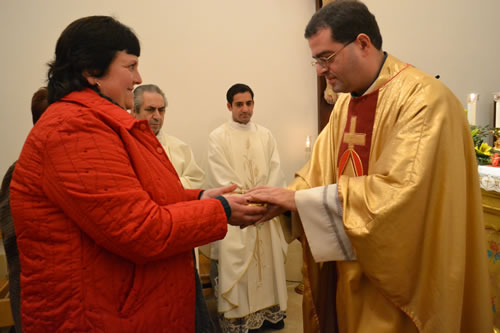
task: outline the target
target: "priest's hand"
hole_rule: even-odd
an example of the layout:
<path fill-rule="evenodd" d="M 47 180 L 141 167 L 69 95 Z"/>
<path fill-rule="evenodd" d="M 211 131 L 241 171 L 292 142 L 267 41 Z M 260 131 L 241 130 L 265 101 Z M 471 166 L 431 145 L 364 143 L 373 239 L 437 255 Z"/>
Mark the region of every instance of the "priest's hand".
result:
<path fill-rule="evenodd" d="M 212 189 L 204 190 L 203 194 L 201 195 L 200 200 L 214 198 L 220 195 L 222 195 L 233 192 L 235 189 L 236 191 L 237 186 L 238 185 L 234 184 L 233 185 L 222 187 Z"/>
<path fill-rule="evenodd" d="M 288 211 L 296 212 L 297 210 L 295 202 L 295 192 L 281 187 L 260 186 L 247 191 L 242 197 L 251 203 L 268 203 L 268 209 L 266 213 L 259 222 L 261 222 L 269 220 Z"/>
<path fill-rule="evenodd" d="M 234 226 L 240 226 L 240 228 L 244 228 L 250 225 L 252 225 L 261 220 L 267 211 L 267 207 L 259 206 L 249 205 L 248 201 L 240 195 L 224 195 L 224 197 L 228 202 L 231 208 L 231 215 L 229 219 L 228 223 Z"/>

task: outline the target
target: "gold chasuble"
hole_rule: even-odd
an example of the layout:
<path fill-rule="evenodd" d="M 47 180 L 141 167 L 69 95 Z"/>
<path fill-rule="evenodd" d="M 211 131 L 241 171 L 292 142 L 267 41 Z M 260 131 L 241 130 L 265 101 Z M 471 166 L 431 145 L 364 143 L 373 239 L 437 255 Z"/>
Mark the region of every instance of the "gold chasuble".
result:
<path fill-rule="evenodd" d="M 307 239 L 301 225 L 309 225 L 307 220 L 300 220 L 301 210 L 294 214 L 287 230 L 289 239 L 299 237 L 304 247 L 304 294 L 303 307 L 305 332 L 344 333 L 492 333 L 491 301 L 488 287 L 487 260 L 478 175 L 470 131 L 461 103 L 440 81 L 388 55 L 377 79 L 361 98 L 342 93 L 334 108 L 329 123 L 320 134 L 314 146 L 311 159 L 298 173 L 289 188 L 299 190 L 337 184 L 342 210 L 341 223 L 352 245 L 356 260 L 316 262 L 309 243 L 318 246 L 314 239 Z M 321 248 L 328 248 L 331 244 L 319 244 Z"/>

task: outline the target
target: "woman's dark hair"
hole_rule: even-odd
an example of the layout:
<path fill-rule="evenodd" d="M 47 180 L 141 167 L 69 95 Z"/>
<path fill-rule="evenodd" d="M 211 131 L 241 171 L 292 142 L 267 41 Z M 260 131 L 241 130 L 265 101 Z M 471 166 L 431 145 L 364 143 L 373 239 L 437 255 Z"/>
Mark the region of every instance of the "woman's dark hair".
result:
<path fill-rule="evenodd" d="M 138 39 L 132 30 L 110 16 L 89 16 L 74 21 L 63 31 L 56 44 L 55 57 L 53 61 L 49 63 L 48 80 L 48 100 L 50 104 L 58 100 L 73 91 L 79 91 L 87 87 L 91 87 L 87 80 L 83 75 L 84 70 L 94 77 L 103 77 L 118 51 L 123 51 L 140 57 L 140 45 Z"/>

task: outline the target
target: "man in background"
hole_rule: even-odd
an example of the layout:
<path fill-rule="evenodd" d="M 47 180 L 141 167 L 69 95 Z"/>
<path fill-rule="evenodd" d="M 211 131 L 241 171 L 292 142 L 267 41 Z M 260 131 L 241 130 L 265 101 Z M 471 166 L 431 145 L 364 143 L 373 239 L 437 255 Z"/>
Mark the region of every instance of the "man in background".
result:
<path fill-rule="evenodd" d="M 190 147 L 181 140 L 173 136 L 168 135 L 163 131 L 161 131 L 164 121 L 167 104 L 167 100 L 164 93 L 157 85 L 151 84 L 137 86 L 134 91 L 134 105 L 130 113 L 138 120 L 147 120 L 152 130 L 163 147 L 169 159 L 177 173 L 184 188 L 191 189 L 201 188 L 203 183 L 204 173 L 202 169 L 196 164 L 194 156 Z M 199 264 L 198 247 L 193 250 L 196 265 L 195 269 L 196 295 L 195 313 L 196 320 L 195 324 L 196 332 L 204 333 L 213 332 L 215 329 L 211 320 L 205 300 L 203 296 L 202 288 L 198 272 Z"/>
<path fill-rule="evenodd" d="M 157 86 L 153 84 L 137 86 L 134 91 L 134 106 L 131 113 L 137 120 L 148 120 L 150 126 L 165 150 L 179 177 L 184 188 L 191 189 L 200 189 L 203 183 L 204 173 L 202 169 L 197 165 L 191 149 L 188 145 L 181 140 L 162 131 L 161 131 L 164 121 L 167 104 L 167 100 L 162 90 Z"/>
<path fill-rule="evenodd" d="M 268 222 L 242 229 L 228 226 L 228 232 L 223 240 L 218 241 L 211 252 L 212 259 L 218 259 L 217 278 L 213 278 L 218 302 L 219 321 L 223 332 L 245 332 L 262 328 L 270 328 L 279 329 L 284 327 L 285 312 L 287 308 L 287 292 L 284 263 L 287 247 L 278 218 L 274 218 Z M 226 92 L 227 108 L 231 113 L 232 119 L 218 127 L 209 135 L 208 162 L 206 184 L 207 188 L 220 186 L 224 184 L 238 184 L 236 196 L 249 189 L 259 185 L 284 186 L 284 178 L 280 168 L 280 161 L 276 143 L 274 138 L 268 129 L 251 122 L 254 106 L 254 94 L 251 88 L 244 84 L 235 84 Z"/>

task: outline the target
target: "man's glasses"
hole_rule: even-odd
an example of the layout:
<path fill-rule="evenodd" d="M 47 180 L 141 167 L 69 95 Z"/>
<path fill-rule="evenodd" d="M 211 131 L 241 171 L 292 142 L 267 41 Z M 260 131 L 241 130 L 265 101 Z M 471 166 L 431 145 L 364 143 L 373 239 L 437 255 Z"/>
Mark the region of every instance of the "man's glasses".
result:
<path fill-rule="evenodd" d="M 311 63 L 312 67 L 319 66 L 324 68 L 328 68 L 329 64 L 333 62 L 336 56 L 347 46 L 356 40 L 356 39 L 353 40 L 345 44 L 337 51 L 331 54 L 330 56 L 326 57 L 322 57 L 314 58 Z"/>

